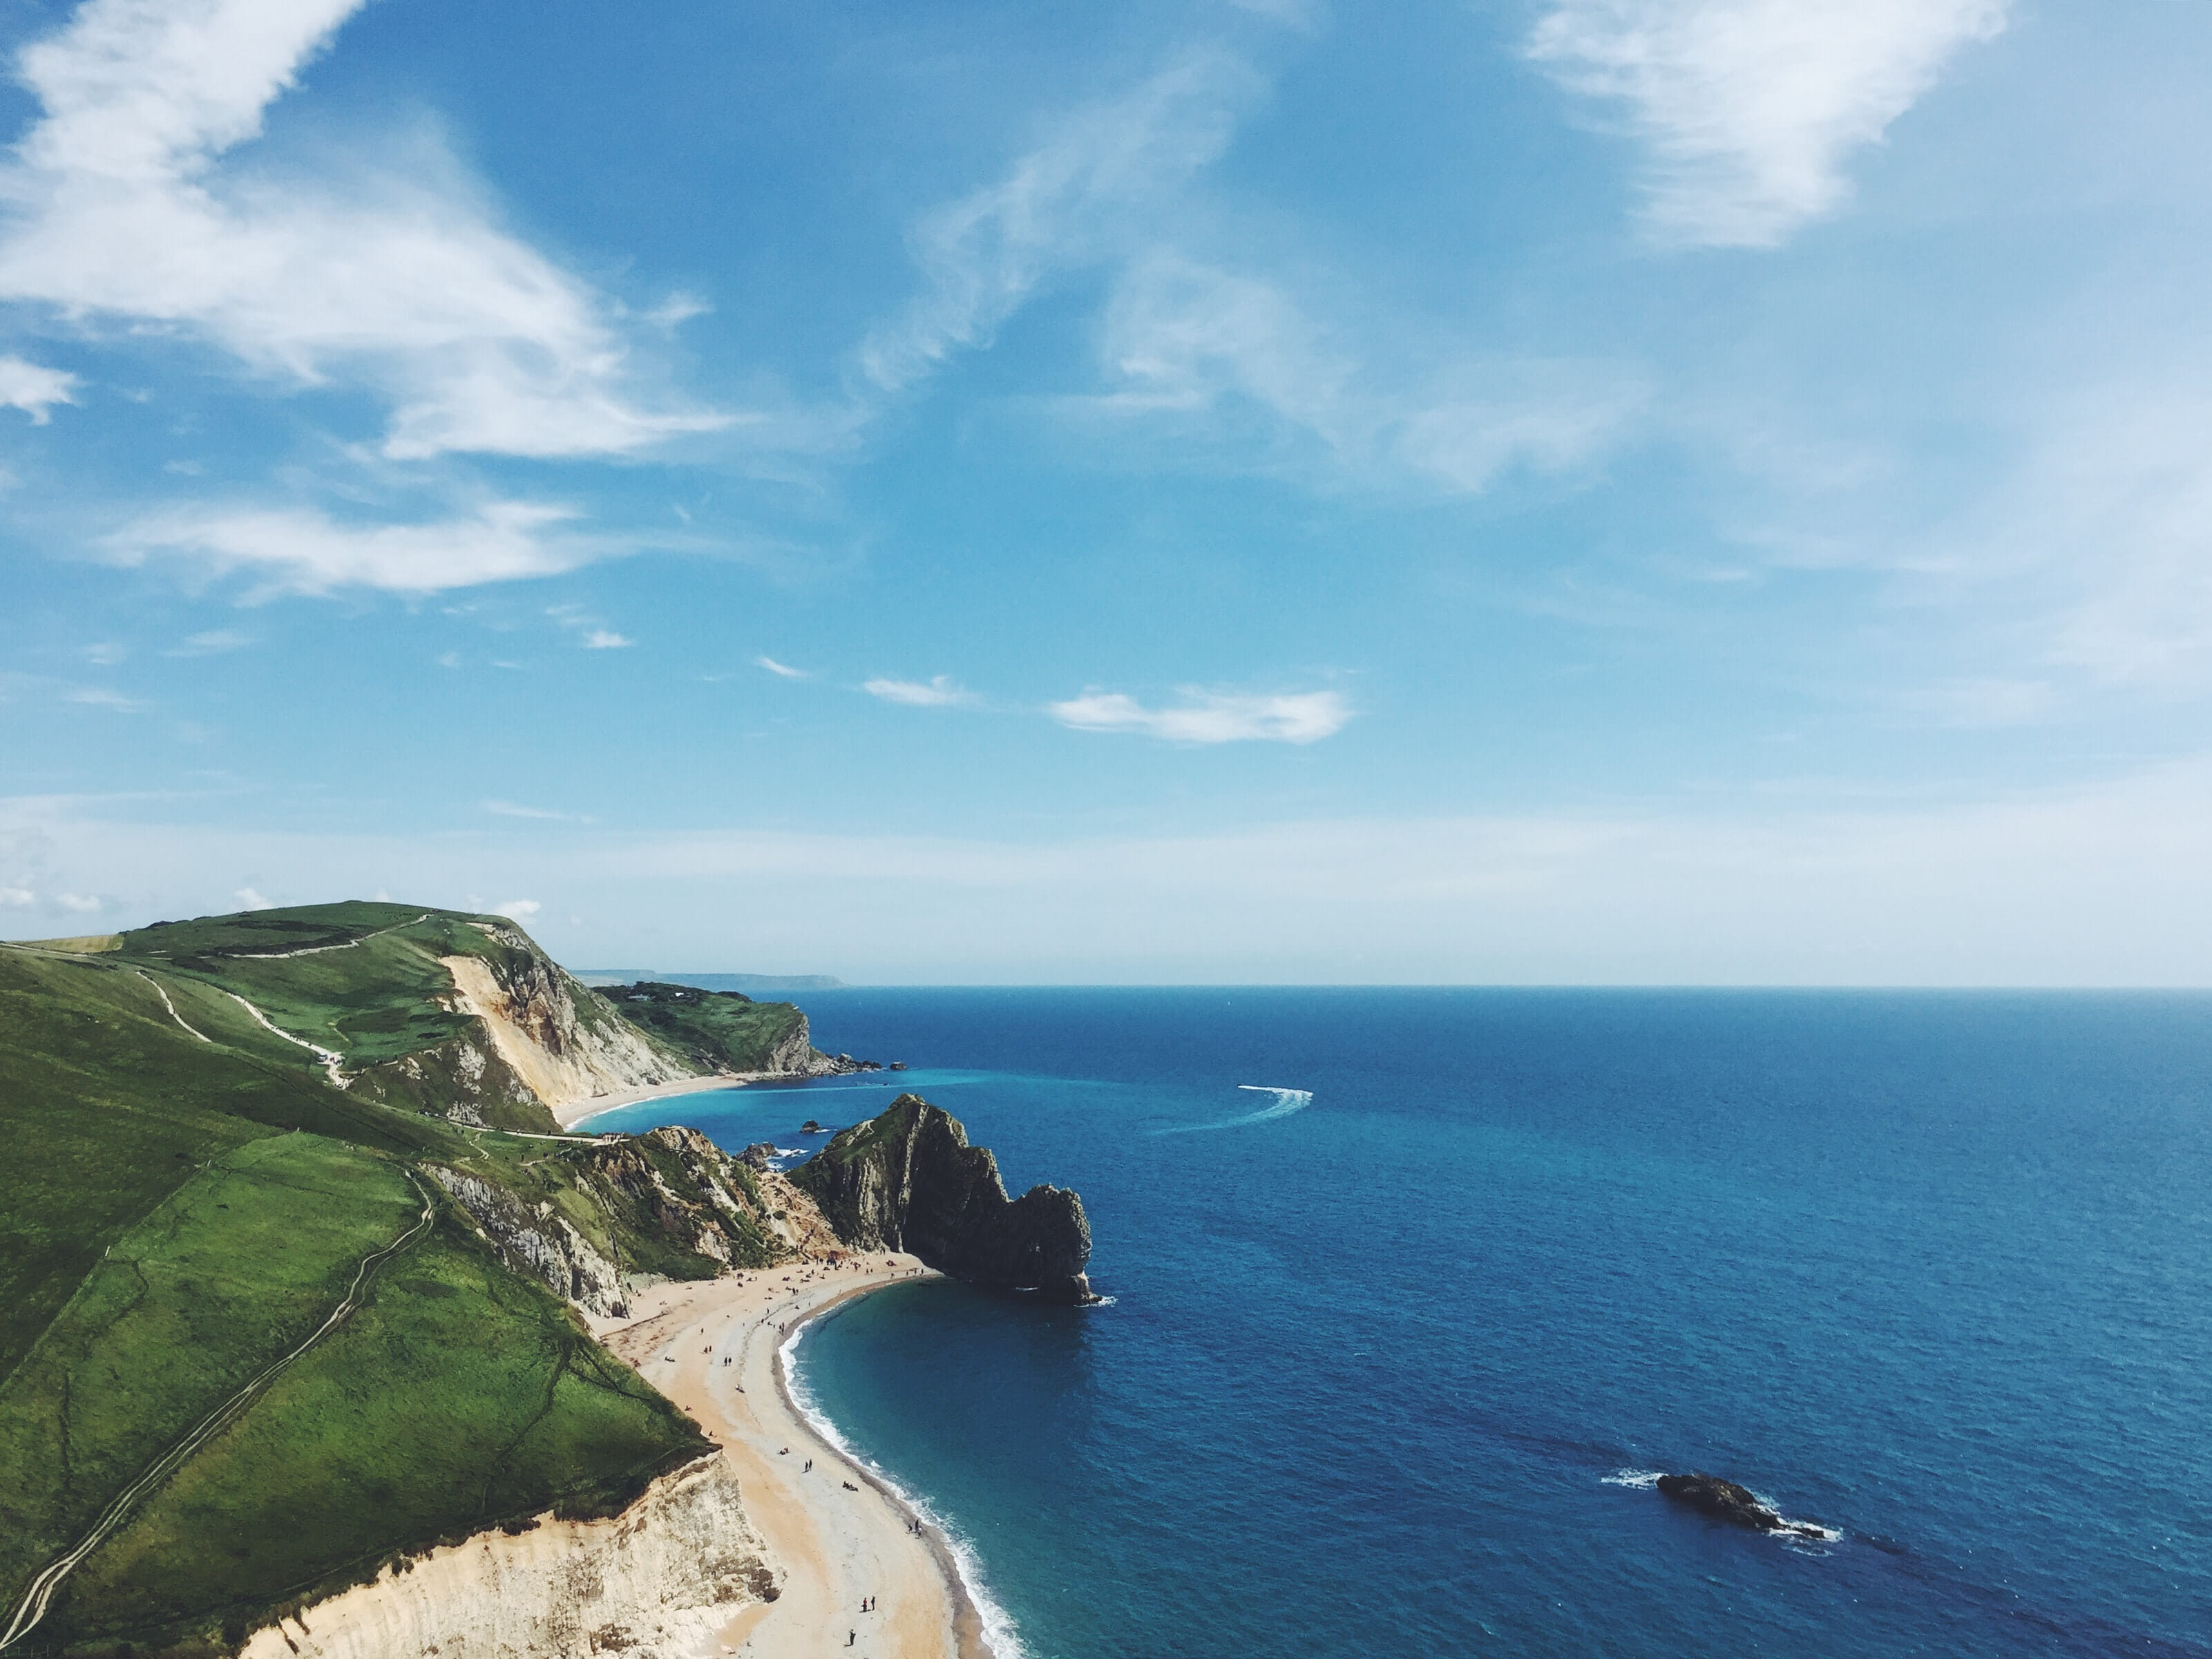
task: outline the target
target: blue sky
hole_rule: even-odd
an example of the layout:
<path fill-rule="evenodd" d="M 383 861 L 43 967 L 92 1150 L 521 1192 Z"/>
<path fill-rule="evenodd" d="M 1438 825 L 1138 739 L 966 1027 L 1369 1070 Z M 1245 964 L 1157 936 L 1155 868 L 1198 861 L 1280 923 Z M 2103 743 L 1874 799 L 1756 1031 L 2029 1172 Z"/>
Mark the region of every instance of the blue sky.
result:
<path fill-rule="evenodd" d="M 856 981 L 2188 983 L 2212 982 L 2212 348 L 2206 313 L 2212 13 L 2131 0 L 1547 0 L 787 7 L 324 0 L 100 0 L 9 5 L 0 188 L 0 931 L 22 938 L 345 895 L 509 908 L 571 963 L 838 973 Z"/>

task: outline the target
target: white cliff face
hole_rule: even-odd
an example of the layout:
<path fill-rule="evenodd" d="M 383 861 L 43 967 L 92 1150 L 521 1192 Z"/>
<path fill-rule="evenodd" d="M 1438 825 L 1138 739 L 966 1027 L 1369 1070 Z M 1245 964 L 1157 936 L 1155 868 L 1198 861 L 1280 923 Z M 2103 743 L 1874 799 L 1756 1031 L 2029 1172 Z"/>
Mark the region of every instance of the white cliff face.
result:
<path fill-rule="evenodd" d="M 740 1504 L 738 1482 L 719 1454 L 661 1479 L 620 1517 L 590 1523 L 543 1520 L 535 1529 L 515 1536 L 488 1532 L 384 1575 L 253 1635 L 242 1659 L 400 1659 L 434 1653 L 442 1659 L 555 1659 L 616 1651 L 628 1659 L 704 1659 L 721 1653 L 719 1634 L 748 1604 L 775 1599 L 778 1589 Z"/>
<path fill-rule="evenodd" d="M 532 957 L 504 981 L 485 958 L 458 955 L 440 958 L 453 980 L 456 1008 L 480 1020 L 499 1059 L 549 1108 L 556 1111 L 611 1093 L 697 1075 L 691 1067 L 657 1048 L 635 1028 L 617 1019 L 588 1019 L 576 1005 L 577 988 L 564 975 Z"/>

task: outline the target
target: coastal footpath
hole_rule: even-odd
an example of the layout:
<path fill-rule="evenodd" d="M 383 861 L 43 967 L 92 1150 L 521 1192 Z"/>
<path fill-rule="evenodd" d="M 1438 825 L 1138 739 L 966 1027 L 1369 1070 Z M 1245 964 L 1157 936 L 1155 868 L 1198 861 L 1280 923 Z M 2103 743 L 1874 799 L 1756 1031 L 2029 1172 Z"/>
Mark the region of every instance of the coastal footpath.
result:
<path fill-rule="evenodd" d="M 1078 1199 L 1047 1187 L 1009 1200 L 992 1159 L 940 1110 L 909 1094 L 789 1174 L 680 1127 L 606 1136 L 574 1127 L 616 1103 L 768 1075 L 799 1078 L 863 1065 L 814 1051 L 799 1009 L 665 984 L 584 988 L 505 918 L 351 902 L 203 919 L 100 938 L 0 945 L 0 1122 L 15 1158 L 0 1216 L 0 1648 L 48 1655 L 297 1653 L 823 1652 L 876 1630 L 900 1652 L 975 1654 L 981 1634 L 942 1541 L 909 1532 L 892 1498 L 817 1443 L 780 1391 L 775 1344 L 817 1307 L 929 1270 L 1062 1301 L 1082 1298 L 1090 1238 Z"/>

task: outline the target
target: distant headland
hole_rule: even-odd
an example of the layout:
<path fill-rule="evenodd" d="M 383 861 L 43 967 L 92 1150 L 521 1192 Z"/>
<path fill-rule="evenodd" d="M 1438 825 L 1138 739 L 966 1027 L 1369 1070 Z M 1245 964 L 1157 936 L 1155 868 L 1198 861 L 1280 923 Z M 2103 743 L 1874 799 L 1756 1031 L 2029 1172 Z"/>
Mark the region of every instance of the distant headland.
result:
<path fill-rule="evenodd" d="M 577 970 L 574 977 L 592 988 L 645 981 L 680 985 L 704 990 L 739 993 L 748 995 L 768 994 L 788 994 L 848 988 L 847 982 L 835 976 L 821 975 L 770 975 L 733 973 L 675 973 L 655 969 L 600 969 Z"/>

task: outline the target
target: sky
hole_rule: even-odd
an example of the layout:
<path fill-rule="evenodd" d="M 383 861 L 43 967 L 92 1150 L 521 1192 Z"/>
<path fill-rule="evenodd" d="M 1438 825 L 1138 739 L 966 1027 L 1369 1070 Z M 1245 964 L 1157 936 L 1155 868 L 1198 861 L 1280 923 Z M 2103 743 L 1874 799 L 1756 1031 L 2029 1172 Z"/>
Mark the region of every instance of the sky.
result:
<path fill-rule="evenodd" d="M 182 915 L 362 896 L 507 912 L 572 966 L 834 974 L 856 982 L 2212 985 L 2212 10 L 2170 0 L 1154 0 L 614 5 L 586 0 L 0 0 L 0 937 L 76 936 Z"/>

